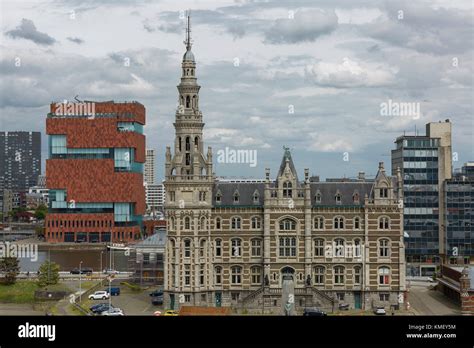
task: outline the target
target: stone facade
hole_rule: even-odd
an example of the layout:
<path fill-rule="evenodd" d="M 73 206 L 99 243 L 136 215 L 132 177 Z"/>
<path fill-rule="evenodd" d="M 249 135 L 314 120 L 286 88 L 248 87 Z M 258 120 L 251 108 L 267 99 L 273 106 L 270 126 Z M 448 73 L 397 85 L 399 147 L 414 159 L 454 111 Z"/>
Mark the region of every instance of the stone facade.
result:
<path fill-rule="evenodd" d="M 187 50 L 183 58 L 181 82 L 178 86 L 179 100 L 175 123 L 176 135 L 173 154 L 169 146 L 166 151 L 165 186 L 166 190 L 167 248 L 165 264 L 165 307 L 178 309 L 182 305 L 205 306 L 229 306 L 242 311 L 282 314 L 293 314 L 306 307 L 318 307 L 330 311 L 337 309 L 339 304 L 345 304 L 352 308 L 369 309 L 376 305 L 395 305 L 404 300 L 405 284 L 405 260 L 403 238 L 403 210 L 400 173 L 395 177 L 388 176 L 381 162 L 375 180 L 347 180 L 324 182 L 309 177 L 309 170 L 305 169 L 303 180 L 299 180 L 289 149 L 285 149 L 278 173 L 271 180 L 270 169 L 265 170 L 265 179 L 260 182 L 242 180 L 237 182 L 216 180 L 212 171 L 212 148 L 203 153 L 202 116 L 198 104 L 200 87 L 196 80 L 196 65 L 192 51 L 188 33 L 186 44 Z"/>

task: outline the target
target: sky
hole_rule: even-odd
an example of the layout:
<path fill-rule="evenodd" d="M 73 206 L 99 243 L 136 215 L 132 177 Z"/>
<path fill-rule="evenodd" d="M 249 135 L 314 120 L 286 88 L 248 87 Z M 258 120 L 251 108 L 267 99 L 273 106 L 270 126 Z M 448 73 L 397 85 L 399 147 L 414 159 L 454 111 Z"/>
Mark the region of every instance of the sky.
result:
<path fill-rule="evenodd" d="M 138 101 L 145 105 L 147 116 L 145 131 L 148 147 L 157 150 L 157 180 L 163 179 L 165 148 L 174 142 L 174 120 L 177 103 L 181 60 L 184 52 L 185 10 L 191 10 L 193 52 L 196 57 L 201 109 L 205 123 L 204 143 L 213 148 L 215 175 L 229 177 L 264 178 L 266 167 L 275 177 L 283 154 L 283 146 L 289 147 L 300 177 L 304 168 L 321 177 L 355 177 L 360 170 L 371 176 L 375 175 L 380 161 L 390 170 L 390 154 L 397 136 L 424 134 L 426 123 L 450 119 L 453 124 L 454 168 L 461 167 L 464 162 L 474 160 L 474 122 L 473 111 L 474 45 L 473 6 L 471 0 L 411 0 L 389 1 L 374 0 L 290 1 L 179 1 L 169 0 L 139 1 L 76 0 L 22 1 L 0 0 L 0 131 L 26 130 L 43 132 L 42 149 L 43 161 L 47 156 L 45 122 L 50 102 L 79 99 L 88 100 Z M 256 151 L 257 163 L 222 163 L 217 161 L 217 151 L 227 149 Z M 394 107 L 403 105 L 414 106 L 401 116 Z"/>

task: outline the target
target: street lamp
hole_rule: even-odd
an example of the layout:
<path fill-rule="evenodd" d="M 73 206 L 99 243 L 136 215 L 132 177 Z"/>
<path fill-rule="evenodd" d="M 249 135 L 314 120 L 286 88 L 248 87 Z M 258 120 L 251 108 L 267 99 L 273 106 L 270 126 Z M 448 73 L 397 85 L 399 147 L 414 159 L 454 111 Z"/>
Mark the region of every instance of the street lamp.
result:
<path fill-rule="evenodd" d="M 80 261 L 79 266 L 79 302 L 81 302 L 82 296 L 82 288 L 81 283 L 82 271 L 81 269 L 83 261 Z"/>

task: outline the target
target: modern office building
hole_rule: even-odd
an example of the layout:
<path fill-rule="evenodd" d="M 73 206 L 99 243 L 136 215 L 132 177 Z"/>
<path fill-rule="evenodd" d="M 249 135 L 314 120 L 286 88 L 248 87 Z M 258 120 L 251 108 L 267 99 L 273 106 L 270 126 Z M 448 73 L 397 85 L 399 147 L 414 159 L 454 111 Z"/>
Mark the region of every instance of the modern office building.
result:
<path fill-rule="evenodd" d="M 175 116 L 175 145 L 166 149 L 165 173 L 167 236 L 167 250 L 165 257 L 164 308 L 177 308 L 183 306 L 201 306 L 230 307 L 256 313 L 294 314 L 306 307 L 316 306 L 331 311 L 341 305 L 357 309 L 370 309 L 376 306 L 400 306 L 405 300 L 405 259 L 403 239 L 403 212 L 399 204 L 401 197 L 401 173 L 391 177 L 385 171 L 383 163 L 379 164 L 377 176 L 373 181 L 341 182 L 321 182 L 309 179 L 309 169 L 305 170 L 303 180 L 299 179 L 290 151 L 286 147 L 277 173 L 271 179 L 269 169 L 264 172 L 265 180 L 216 180 L 213 172 L 212 148 L 205 149 L 203 139 L 203 116 L 199 106 L 199 86 L 196 79 L 196 61 L 191 49 L 190 31 L 188 22 L 186 49 L 182 62 L 181 80 L 178 86 L 179 104 Z"/>
<path fill-rule="evenodd" d="M 446 236 L 446 227 L 442 220 L 445 213 L 445 200 L 444 181 L 452 177 L 451 123 L 447 119 L 445 122 L 431 123 L 426 124 L 426 135 L 417 135 L 413 136 L 403 135 L 396 139 L 396 149 L 392 151 L 392 176 L 400 167 L 403 180 L 404 231 L 407 261 L 407 274 L 411 276 L 429 276 L 434 274 L 438 265 L 445 261 L 447 255 Z"/>
<path fill-rule="evenodd" d="M 468 162 L 450 180 L 446 180 L 444 184 L 445 198 L 446 196 L 445 207 L 445 212 L 446 240 L 445 242 L 450 264 L 465 264 L 474 263 L 474 162 Z"/>
<path fill-rule="evenodd" d="M 163 212 L 165 201 L 165 189 L 163 184 L 148 184 L 148 182 L 145 186 L 146 196 L 147 212 L 151 213 L 157 211 Z"/>
<path fill-rule="evenodd" d="M 0 178 L 3 178 L 4 188 L 14 191 L 27 192 L 28 188 L 35 185 L 38 177 L 41 173 L 41 132 L 14 131 L 15 132 L 0 132 Z"/>
<path fill-rule="evenodd" d="M 143 183 L 143 167 L 145 160 L 145 137 L 142 132 L 145 121 L 145 107 L 137 102 L 115 103 L 111 102 L 84 102 L 90 112 L 84 113 L 85 106 L 78 103 L 72 103 L 61 109 L 59 104 L 51 104 L 51 111 L 47 116 L 46 131 L 49 136 L 49 158 L 46 162 L 46 183 L 49 190 L 49 211 L 45 224 L 45 237 L 48 242 L 73 242 L 77 241 L 98 242 L 133 242 L 141 236 L 142 217 L 145 212 L 145 195 Z"/>
<path fill-rule="evenodd" d="M 146 156 L 145 167 L 144 178 L 145 182 L 149 185 L 154 185 L 155 183 L 155 150 L 153 149 L 146 149 Z"/>

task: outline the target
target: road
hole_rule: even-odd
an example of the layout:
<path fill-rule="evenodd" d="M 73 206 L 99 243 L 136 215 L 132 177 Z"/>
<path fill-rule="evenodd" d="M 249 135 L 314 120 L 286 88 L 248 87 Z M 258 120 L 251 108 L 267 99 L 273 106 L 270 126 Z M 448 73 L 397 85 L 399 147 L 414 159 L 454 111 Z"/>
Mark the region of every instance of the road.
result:
<path fill-rule="evenodd" d="M 410 291 L 408 296 L 408 300 L 411 306 L 411 310 L 417 315 L 438 315 L 442 316 L 451 315 L 460 315 L 460 308 L 451 300 L 436 290 L 429 289 L 436 284 L 435 283 L 423 282 L 411 282 L 410 287 Z"/>

